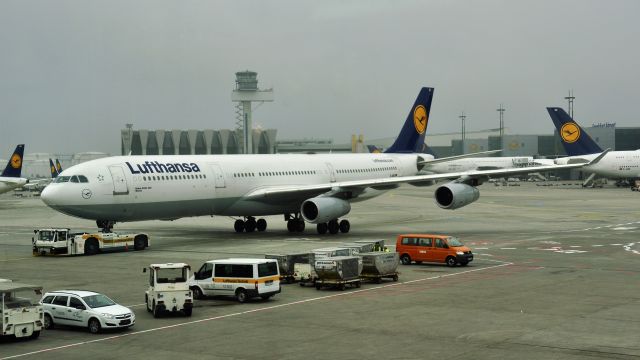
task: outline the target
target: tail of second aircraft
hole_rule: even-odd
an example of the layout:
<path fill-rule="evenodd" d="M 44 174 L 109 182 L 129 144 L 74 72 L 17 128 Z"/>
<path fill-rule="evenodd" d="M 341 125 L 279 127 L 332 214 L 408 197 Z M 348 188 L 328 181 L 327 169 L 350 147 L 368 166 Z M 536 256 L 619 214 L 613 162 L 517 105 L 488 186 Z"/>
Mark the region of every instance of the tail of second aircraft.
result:
<path fill-rule="evenodd" d="M 50 168 L 51 174 L 51 176 L 54 180 L 58 175 L 59 173 L 51 158 L 49 158 Z"/>
<path fill-rule="evenodd" d="M 559 133 L 563 145 L 566 152 L 569 156 L 575 156 L 599 153 L 603 151 L 600 147 L 562 108 L 549 107 L 547 110 L 551 118 Z"/>
<path fill-rule="evenodd" d="M 427 127 L 434 89 L 432 88 L 423 87 L 420 92 L 398 136 L 392 146 L 385 150 L 385 153 L 418 153 L 422 151 L 426 131 Z"/>
<path fill-rule="evenodd" d="M 0 176 L 7 177 L 21 177 L 21 172 L 23 159 L 24 149 L 24 144 L 19 144 L 14 151 L 6 167 Z"/>

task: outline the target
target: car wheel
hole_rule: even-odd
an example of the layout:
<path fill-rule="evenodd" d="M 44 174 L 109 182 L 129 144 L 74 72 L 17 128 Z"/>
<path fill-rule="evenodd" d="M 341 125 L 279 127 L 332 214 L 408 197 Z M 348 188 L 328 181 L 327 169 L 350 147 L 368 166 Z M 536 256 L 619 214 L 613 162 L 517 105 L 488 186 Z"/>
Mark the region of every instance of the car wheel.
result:
<path fill-rule="evenodd" d="M 152 305 L 152 310 L 154 318 L 157 318 L 161 316 L 159 307 L 157 307 L 154 300 L 153 304 Z"/>
<path fill-rule="evenodd" d="M 99 333 L 101 328 L 100 322 L 96 319 L 95 318 L 91 318 L 89 321 L 88 326 L 90 333 L 95 334 Z"/>
<path fill-rule="evenodd" d="M 53 321 L 50 315 L 49 314 L 45 314 L 44 317 L 44 328 L 47 330 L 53 329 L 54 325 Z"/>
<path fill-rule="evenodd" d="M 446 262 L 447 266 L 453 267 L 454 266 L 458 263 L 457 262 L 455 258 L 451 256 L 450 256 L 446 258 Z"/>
<path fill-rule="evenodd" d="M 192 308 L 188 308 L 190 309 L 184 309 L 184 312 L 185 316 L 190 317 L 192 316 Z"/>
<path fill-rule="evenodd" d="M 469 262 L 461 262 L 460 265 L 463 266 L 467 266 Z"/>
<path fill-rule="evenodd" d="M 193 297 L 195 299 L 203 299 L 204 297 L 202 290 L 198 287 L 194 287 L 193 289 L 192 287 Z"/>
<path fill-rule="evenodd" d="M 30 336 L 31 339 L 37 339 L 40 335 L 40 331 L 33 331 L 33 332 Z"/>
<path fill-rule="evenodd" d="M 134 240 L 134 250 L 137 251 L 144 250 L 144 249 L 146 245 L 145 237 L 141 235 L 138 235 Z"/>
<path fill-rule="evenodd" d="M 244 303 L 247 301 L 248 297 L 246 291 L 243 289 L 238 289 L 236 292 L 236 298 L 239 303 Z"/>
<path fill-rule="evenodd" d="M 273 295 L 262 295 L 261 298 L 265 301 L 266 301 Z"/>
<path fill-rule="evenodd" d="M 90 238 L 89 240 L 88 238 L 84 245 L 84 254 L 87 255 L 94 255 L 98 253 L 99 249 L 98 240 L 94 238 Z"/>
<path fill-rule="evenodd" d="M 411 259 L 409 255 L 407 254 L 403 254 L 405 255 L 402 255 L 400 260 L 403 265 L 411 265 Z"/>

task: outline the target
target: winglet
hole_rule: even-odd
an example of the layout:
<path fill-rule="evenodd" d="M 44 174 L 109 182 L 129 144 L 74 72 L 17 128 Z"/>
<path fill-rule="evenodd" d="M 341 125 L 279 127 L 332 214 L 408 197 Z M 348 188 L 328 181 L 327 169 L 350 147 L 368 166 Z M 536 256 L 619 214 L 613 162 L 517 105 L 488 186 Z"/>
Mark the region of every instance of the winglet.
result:
<path fill-rule="evenodd" d="M 596 164 L 605 157 L 606 154 L 610 151 L 611 151 L 611 148 L 608 148 L 605 150 L 599 155 L 588 163 L 586 166 L 590 166 Z"/>

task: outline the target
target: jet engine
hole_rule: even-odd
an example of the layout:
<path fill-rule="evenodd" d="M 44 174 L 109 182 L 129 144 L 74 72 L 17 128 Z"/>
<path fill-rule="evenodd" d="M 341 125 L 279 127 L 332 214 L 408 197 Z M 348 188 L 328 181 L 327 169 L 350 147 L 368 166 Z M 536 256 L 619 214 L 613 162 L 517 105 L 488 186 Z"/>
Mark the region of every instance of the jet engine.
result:
<path fill-rule="evenodd" d="M 450 182 L 437 188 L 435 192 L 435 199 L 438 206 L 444 209 L 449 209 L 451 210 L 463 207 L 478 200 L 479 196 L 479 190 L 475 187 L 460 183 Z"/>
<path fill-rule="evenodd" d="M 350 212 L 351 208 L 350 203 L 341 199 L 330 197 L 317 197 L 306 200 L 302 203 L 300 212 L 305 221 L 316 224 L 321 223 L 325 223 L 331 220 L 336 219 Z"/>

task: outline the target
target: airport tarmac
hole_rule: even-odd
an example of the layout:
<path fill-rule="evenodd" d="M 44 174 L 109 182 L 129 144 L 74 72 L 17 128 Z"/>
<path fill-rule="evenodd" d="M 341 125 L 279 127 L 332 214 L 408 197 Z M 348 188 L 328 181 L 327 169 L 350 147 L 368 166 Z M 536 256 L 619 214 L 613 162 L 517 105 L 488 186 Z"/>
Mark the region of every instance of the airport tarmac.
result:
<path fill-rule="evenodd" d="M 640 193 L 618 188 L 583 189 L 578 186 L 537 187 L 535 182 L 513 186 L 481 185 L 479 201 L 456 211 L 440 210 L 432 200 L 434 188 L 405 186 L 369 201 L 352 205 L 350 234 L 319 236 L 309 223 L 305 234 L 288 234 L 282 217 L 268 217 L 269 226 L 266 233 L 235 234 L 232 218 L 192 218 L 169 222 L 156 221 L 116 224 L 116 232 L 146 231 L 151 237 L 151 247 L 144 251 L 73 257 L 31 257 L 32 229 L 42 227 L 69 227 L 75 230 L 95 230 L 95 223 L 62 215 L 46 207 L 38 198 L 17 199 L 7 194 L 0 197 L 0 277 L 45 286 L 45 290 L 88 289 L 104 293 L 137 312 L 137 324 L 128 330 L 92 335 L 84 329 L 67 328 L 44 331 L 38 340 L 0 342 L 0 359 L 105 359 L 124 358 L 147 359 L 422 359 L 443 358 L 476 359 L 639 359 L 640 351 Z M 469 266 L 450 268 L 443 265 L 401 265 L 399 283 L 365 284 L 360 289 L 324 290 L 283 283 L 282 293 L 267 301 L 258 300 L 243 304 L 223 298 L 196 301 L 192 317 L 170 316 L 155 320 L 145 309 L 143 302 L 147 279 L 141 268 L 155 262 L 188 262 L 196 270 L 204 260 L 231 257 L 258 257 L 266 253 L 308 250 L 360 239 L 384 239 L 394 245 L 397 233 L 429 232 L 455 235 L 474 250 L 475 259 Z"/>

